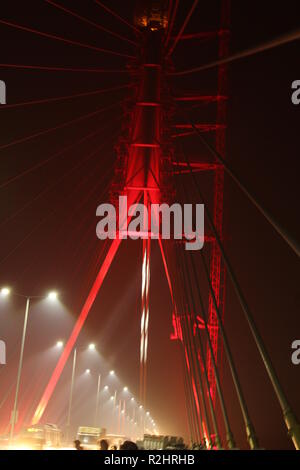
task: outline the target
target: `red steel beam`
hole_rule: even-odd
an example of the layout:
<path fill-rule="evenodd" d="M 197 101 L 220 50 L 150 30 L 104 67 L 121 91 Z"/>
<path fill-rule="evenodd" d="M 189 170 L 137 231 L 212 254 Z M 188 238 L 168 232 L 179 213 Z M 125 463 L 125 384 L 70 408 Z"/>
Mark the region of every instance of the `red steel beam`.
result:
<path fill-rule="evenodd" d="M 222 95 L 184 95 L 186 96 L 182 96 L 176 97 L 174 99 L 175 101 L 184 102 L 197 101 L 210 102 L 214 102 L 223 101 L 227 99 L 227 97 Z"/>
<path fill-rule="evenodd" d="M 122 239 L 114 239 L 112 242 L 105 259 L 101 267 L 92 287 L 84 304 L 70 336 L 48 383 L 41 399 L 37 407 L 32 420 L 32 425 L 37 424 L 40 420 L 52 395 L 58 381 L 69 357 L 71 352 L 80 333 L 91 308 L 102 285 L 108 271 L 120 245 Z"/>
<path fill-rule="evenodd" d="M 225 124 L 212 123 L 208 124 L 197 124 L 192 126 L 191 124 L 179 123 L 181 124 L 175 124 L 171 127 L 178 129 L 192 129 L 195 127 L 200 130 L 205 131 L 209 131 L 213 130 L 213 131 L 227 128 Z"/>
<path fill-rule="evenodd" d="M 210 272 L 211 281 L 219 309 L 224 316 L 225 275 L 221 260 L 221 255 L 216 241 L 212 245 Z M 220 168 L 215 172 L 214 187 L 214 212 L 213 214 L 214 224 L 220 237 L 223 237 L 223 203 L 224 181 L 224 169 Z M 219 37 L 219 58 L 221 59 L 227 56 L 229 52 L 229 40 L 230 4 L 230 0 L 222 0 L 221 5 L 221 21 Z M 218 127 L 216 134 L 216 149 L 225 159 L 226 153 L 226 137 L 225 126 L 227 111 L 227 105 L 226 101 L 219 101 L 217 107 L 217 122 L 223 124 L 223 127 Z M 218 71 L 218 95 L 226 95 L 228 90 L 227 69 L 227 65 L 220 65 Z M 208 347 L 207 349 L 207 365 L 209 381 L 211 386 L 212 397 L 215 402 L 216 390 L 216 385 L 211 355 Z M 215 358 L 218 362 L 220 361 L 219 342 L 219 332 L 217 327 L 209 331 Z M 217 326 L 218 322 L 213 300 L 211 295 L 209 295 L 209 302 L 208 323 L 213 326 Z"/>

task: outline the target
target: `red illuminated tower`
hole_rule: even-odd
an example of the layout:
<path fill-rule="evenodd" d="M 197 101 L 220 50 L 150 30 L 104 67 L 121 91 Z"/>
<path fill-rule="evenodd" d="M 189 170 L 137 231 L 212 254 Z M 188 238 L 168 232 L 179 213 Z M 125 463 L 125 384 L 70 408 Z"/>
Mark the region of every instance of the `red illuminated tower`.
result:
<path fill-rule="evenodd" d="M 172 171 L 172 152 L 170 144 L 167 138 L 169 126 L 168 93 L 166 89 L 166 76 L 167 70 L 163 47 L 163 41 L 167 24 L 167 2 L 154 2 L 151 8 L 143 6 L 141 1 L 135 17 L 135 23 L 141 33 L 140 38 L 141 44 L 140 53 L 135 62 L 131 64 L 132 77 L 136 84 L 134 95 L 127 108 L 128 119 L 129 125 L 124 130 L 124 134 L 117 147 L 118 155 L 118 174 L 113 184 L 112 197 L 116 204 L 118 196 L 126 194 L 128 198 L 143 202 L 149 209 L 151 203 L 159 204 L 170 199 L 170 183 Z M 147 232 L 146 237 L 140 236 L 143 240 L 142 271 L 141 331 L 140 352 L 140 398 L 143 404 L 146 398 L 147 357 L 149 318 L 150 257 L 151 244 L 150 223 L 150 215 L 145 228 Z"/>
<path fill-rule="evenodd" d="M 117 206 L 119 196 L 127 196 L 127 205 L 142 203 L 148 207 L 152 203 L 172 202 L 174 198 L 172 177 L 174 170 L 173 148 L 170 129 L 170 118 L 172 114 L 173 104 L 168 86 L 170 69 L 170 57 L 166 52 L 165 43 L 169 13 L 169 1 L 152 1 L 150 8 L 140 1 L 135 20 L 135 27 L 138 31 L 139 51 L 135 60 L 128 64 L 135 90 L 126 105 L 126 120 L 123 125 L 123 131 L 116 148 L 117 152 L 117 160 L 115 168 L 115 176 L 110 190 L 111 199 Z M 128 236 L 127 225 L 131 218 L 124 207 L 119 210 L 121 230 L 108 248 L 105 258 L 68 341 L 37 408 L 32 423 L 38 422 L 42 416 L 53 391 L 107 273 L 122 241 Z M 145 220 L 145 230 L 141 233 L 129 233 L 143 239 L 141 306 L 140 380 L 140 400 L 145 403 L 146 395 L 147 359 L 149 315 L 150 260 L 151 236 L 148 225 Z M 204 131 L 216 131 L 216 145 L 220 153 L 225 154 L 225 136 L 224 125 L 226 114 L 226 103 L 224 97 L 226 90 L 226 68 L 219 68 L 217 96 L 197 97 L 217 103 L 217 123 L 198 125 Z M 214 217 L 217 228 L 222 235 L 223 209 L 223 170 L 213 163 L 194 162 L 193 166 L 202 170 L 215 170 L 214 192 Z M 219 305 L 223 305 L 224 291 L 224 277 L 219 253 L 217 247 L 213 241 L 211 261 L 211 277 Z M 224 0 L 221 27 L 217 34 L 220 40 L 219 53 L 222 57 L 227 54 L 227 33 L 229 4 L 228 0 Z M 217 358 L 218 351 L 218 330 L 213 305 L 210 299 L 209 304 L 209 325 L 216 327 L 210 329 L 214 351 Z M 170 276 L 162 242 L 158 239 L 174 309 L 176 310 L 173 294 L 173 281 Z M 215 381 L 212 370 L 210 355 L 206 355 L 212 395 L 215 396 Z M 181 328 L 175 311 L 173 322 L 176 331 L 173 337 L 182 340 Z M 192 376 L 195 400 L 200 411 L 195 390 L 196 385 Z"/>

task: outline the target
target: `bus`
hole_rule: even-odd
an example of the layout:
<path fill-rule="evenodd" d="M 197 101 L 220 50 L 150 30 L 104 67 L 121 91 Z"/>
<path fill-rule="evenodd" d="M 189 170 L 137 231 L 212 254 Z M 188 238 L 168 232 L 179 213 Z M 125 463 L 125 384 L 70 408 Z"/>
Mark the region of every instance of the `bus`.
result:
<path fill-rule="evenodd" d="M 31 449 L 35 450 L 52 449 L 56 449 L 61 447 L 62 441 L 62 431 L 54 424 L 47 424 L 41 425 L 33 425 L 29 427 L 22 429 L 20 433 L 16 438 L 13 446 L 22 449 Z"/>
<path fill-rule="evenodd" d="M 94 450 L 99 449 L 99 440 L 105 436 L 107 431 L 103 428 L 97 427 L 81 426 L 78 428 L 77 435 L 77 439 L 81 442 L 82 446 L 86 449 Z"/>

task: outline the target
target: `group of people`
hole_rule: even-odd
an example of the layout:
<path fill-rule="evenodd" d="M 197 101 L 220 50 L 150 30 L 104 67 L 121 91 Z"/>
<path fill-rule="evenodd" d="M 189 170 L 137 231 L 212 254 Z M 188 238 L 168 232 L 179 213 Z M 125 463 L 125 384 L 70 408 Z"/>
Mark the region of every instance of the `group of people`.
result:
<path fill-rule="evenodd" d="M 102 438 L 99 442 L 99 450 L 111 450 L 113 451 L 118 450 L 116 445 L 112 445 L 109 449 L 109 444 L 107 440 Z M 119 450 L 138 450 L 138 446 L 133 442 L 128 440 L 126 440 L 121 445 Z M 84 450 L 84 448 L 81 444 L 81 440 L 76 440 L 74 441 L 75 449 L 78 450 Z"/>

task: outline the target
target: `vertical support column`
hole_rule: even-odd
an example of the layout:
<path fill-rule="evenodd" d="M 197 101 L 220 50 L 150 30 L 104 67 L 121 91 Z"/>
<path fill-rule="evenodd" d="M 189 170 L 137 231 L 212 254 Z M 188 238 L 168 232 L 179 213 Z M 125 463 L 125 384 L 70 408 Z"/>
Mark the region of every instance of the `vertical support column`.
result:
<path fill-rule="evenodd" d="M 140 400 L 145 406 L 146 400 L 147 365 L 148 336 L 149 320 L 149 297 L 150 275 L 150 237 L 146 238 L 148 239 L 143 239 L 143 251 L 142 274 L 142 289 L 141 296 L 142 294 L 141 317 L 141 329 L 140 352 Z"/>
<path fill-rule="evenodd" d="M 212 245 L 211 263 L 210 270 L 211 281 L 219 309 L 223 317 L 224 308 L 225 286 L 224 270 L 218 245 L 215 240 Z M 224 171 L 222 167 L 215 170 L 214 185 L 214 224 L 221 238 L 223 230 L 223 203 L 224 181 Z M 222 0 L 221 7 L 221 21 L 219 35 L 219 58 L 221 59 L 227 56 L 229 51 L 229 33 L 230 11 L 230 0 Z M 218 362 L 218 349 L 219 335 L 218 322 L 213 300 L 211 293 L 209 296 L 209 310 L 208 319 L 209 323 L 212 327 L 210 336 L 215 358 Z M 227 65 L 221 65 L 218 70 L 218 96 L 227 96 L 228 91 L 227 74 Z M 225 159 L 226 153 L 226 129 L 222 126 L 216 130 L 216 149 Z M 207 367 L 212 397 L 215 401 L 216 391 L 216 384 L 214 374 L 211 353 L 207 347 Z M 217 100 L 217 124 L 226 124 L 227 100 Z"/>

